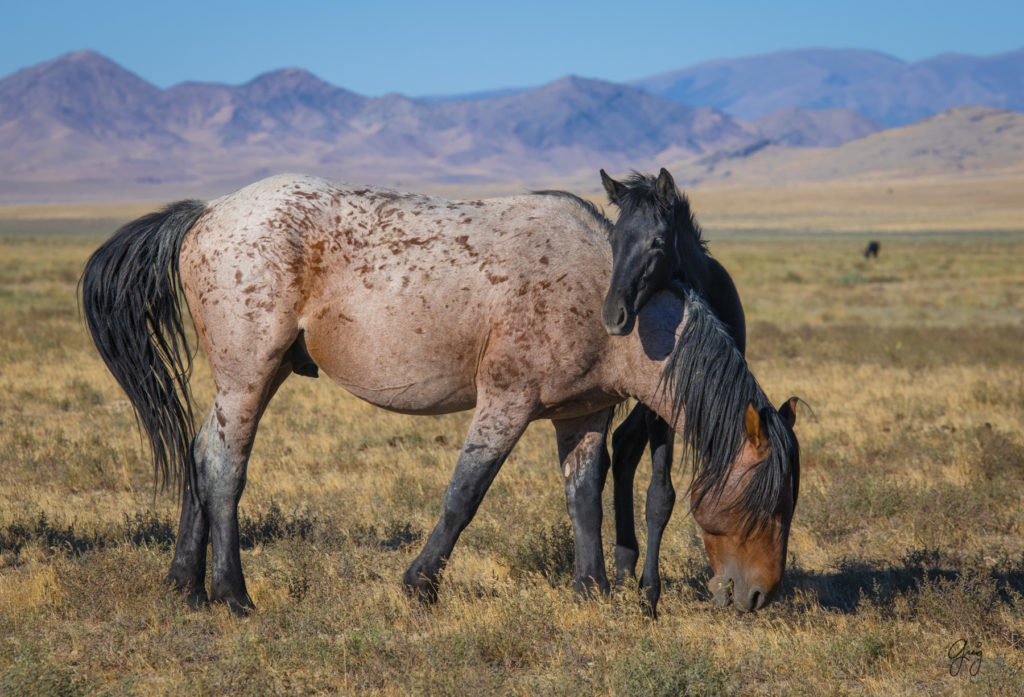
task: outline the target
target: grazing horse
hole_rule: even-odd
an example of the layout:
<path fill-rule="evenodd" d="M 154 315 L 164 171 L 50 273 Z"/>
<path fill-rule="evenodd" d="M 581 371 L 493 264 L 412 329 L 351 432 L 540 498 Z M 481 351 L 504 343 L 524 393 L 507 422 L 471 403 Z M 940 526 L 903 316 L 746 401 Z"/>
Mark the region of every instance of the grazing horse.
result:
<path fill-rule="evenodd" d="M 624 182 L 615 181 L 602 168 L 600 175 L 610 202 L 621 210 L 610 236 L 613 258 L 612 277 L 601 312 L 608 334 L 621 335 L 631 332 L 637 312 L 654 293 L 675 281 L 689 284 L 724 323 L 741 355 L 745 353 L 746 332 L 744 312 L 735 285 L 724 267 L 710 255 L 686 196 L 679 192 L 669 172 L 663 167 L 657 177 L 636 172 Z M 615 556 L 618 581 L 634 577 L 639 551 L 635 531 L 633 501 L 633 480 L 646 443 L 651 443 L 652 477 L 647 496 L 648 546 L 640 585 L 648 612 L 655 614 L 661 585 L 658 561 L 661 538 L 675 504 L 675 493 L 671 479 L 674 434 L 670 425 L 642 404 L 638 404 L 614 433 L 612 464 L 617 538 Z"/>
<path fill-rule="evenodd" d="M 194 605 L 219 600 L 240 614 L 253 608 L 241 570 L 237 510 L 259 421 L 279 385 L 292 373 L 325 374 L 354 395 L 374 405 L 407 414 L 438 414 L 476 408 L 444 498 L 440 519 L 402 579 L 410 593 L 433 601 L 447 559 L 505 459 L 532 419 L 552 419 L 575 540 L 575 578 L 577 590 L 608 589 L 601 546 L 601 489 L 609 461 L 604 441 L 613 406 L 631 396 L 647 404 L 697 444 L 698 520 L 714 539 L 707 549 L 718 580 L 733 582 L 732 600 L 745 611 L 769 601 L 781 579 L 798 479 L 797 446 L 791 428 L 767 401 L 724 329 L 693 292 L 686 299 L 671 291 L 656 294 L 639 313 L 636 333 L 611 338 L 601 324 L 598 310 L 611 267 L 610 224 L 595 208 L 566 193 L 456 202 L 298 175 L 280 175 L 207 203 L 185 200 L 123 226 L 90 257 L 81 279 L 82 305 L 90 332 L 103 360 L 129 396 L 154 452 L 157 474 L 180 483 L 181 509 L 178 537 L 168 579 Z M 190 365 L 179 291 L 183 293 L 215 382 L 215 400 L 197 432 L 193 425 L 188 379 Z M 212 552 L 209 594 L 205 579 L 208 542 Z"/>
<path fill-rule="evenodd" d="M 880 250 L 880 243 L 877 241 L 871 241 L 867 246 L 864 252 L 864 258 L 867 259 L 872 257 L 877 258 Z"/>

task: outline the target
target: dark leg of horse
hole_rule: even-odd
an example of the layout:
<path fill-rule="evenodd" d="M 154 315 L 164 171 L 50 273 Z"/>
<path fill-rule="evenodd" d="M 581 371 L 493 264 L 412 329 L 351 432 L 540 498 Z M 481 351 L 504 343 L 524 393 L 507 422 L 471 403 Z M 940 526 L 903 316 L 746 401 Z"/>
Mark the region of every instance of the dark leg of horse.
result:
<path fill-rule="evenodd" d="M 241 567 L 237 512 L 237 506 L 244 488 L 247 463 L 256 428 L 232 428 L 232 422 L 237 425 L 238 417 L 234 410 L 225 410 L 218 396 L 205 429 L 207 435 L 203 444 L 202 457 L 197 462 L 197 473 L 200 484 L 201 500 L 209 520 L 212 557 L 210 599 L 216 602 L 225 602 L 235 614 L 244 614 L 255 608 L 247 592 Z M 224 424 L 219 424 L 217 414 L 223 414 Z"/>
<path fill-rule="evenodd" d="M 647 442 L 646 416 L 647 408 L 638 403 L 612 435 L 612 470 L 614 482 L 614 507 L 616 530 L 616 545 L 614 553 L 617 583 L 622 583 L 628 578 L 634 578 L 639 551 L 635 530 L 633 487 L 635 473 Z"/>
<path fill-rule="evenodd" d="M 291 372 L 289 364 L 280 367 L 263 392 L 257 388 L 231 392 L 220 391 L 193 445 L 196 463 L 197 496 L 186 495 L 183 502 L 175 555 L 169 576 L 177 586 L 184 582 L 191 605 L 207 600 L 204 585 L 207 539 L 212 549 L 212 566 L 209 601 L 226 603 L 234 614 L 245 614 L 255 608 L 247 591 L 241 567 L 237 506 L 245 485 L 246 468 L 259 420 L 269 400 Z"/>
<path fill-rule="evenodd" d="M 610 464 L 606 446 L 607 430 L 612 411 L 608 409 L 591 415 L 574 419 L 554 421 L 559 453 L 565 485 L 567 507 L 573 526 L 575 545 L 575 584 L 578 592 L 589 597 L 595 587 L 602 593 L 608 593 L 609 586 L 605 569 L 601 538 L 602 506 L 601 495 L 607 470 Z"/>
<path fill-rule="evenodd" d="M 189 476 L 186 476 L 181 507 L 180 519 L 174 557 L 167 579 L 173 586 L 175 590 L 184 592 L 189 606 L 194 609 L 209 602 L 205 585 L 207 547 L 209 536 L 209 521 L 199 499 L 199 494 Z M 204 438 L 201 430 L 193 444 L 194 455 L 197 461 L 202 456 L 197 446 Z"/>
<path fill-rule="evenodd" d="M 674 432 L 669 424 L 648 410 L 647 430 L 650 441 L 652 464 L 652 478 L 648 489 L 646 508 L 646 519 L 648 527 L 648 537 L 644 568 L 640 583 L 643 599 L 644 610 L 652 617 L 657 617 L 657 604 L 660 597 L 661 583 L 659 568 L 660 547 L 662 535 L 671 515 L 675 501 L 675 493 L 671 479 L 671 470 L 674 441 Z"/>
<path fill-rule="evenodd" d="M 470 522 L 495 476 L 528 424 L 530 413 L 493 400 L 486 402 L 478 395 L 478 405 L 444 497 L 442 514 L 421 552 L 403 575 L 403 582 L 410 593 L 428 602 L 436 601 L 437 589 L 443 569 L 461 532 Z"/>

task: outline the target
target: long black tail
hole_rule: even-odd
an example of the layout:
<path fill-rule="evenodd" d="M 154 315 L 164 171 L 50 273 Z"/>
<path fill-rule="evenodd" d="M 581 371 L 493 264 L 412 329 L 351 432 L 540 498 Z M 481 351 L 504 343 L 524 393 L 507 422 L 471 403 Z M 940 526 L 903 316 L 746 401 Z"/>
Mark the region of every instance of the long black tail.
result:
<path fill-rule="evenodd" d="M 185 333 L 182 311 L 179 254 L 184 236 L 206 209 L 204 201 L 184 200 L 124 225 L 89 258 L 80 281 L 81 302 L 89 331 L 104 362 L 127 394 L 153 450 L 155 473 L 164 486 L 170 480 L 179 486 L 184 482 L 183 474 L 192 472 L 191 445 L 195 435 L 189 384 L 191 357 Z"/>

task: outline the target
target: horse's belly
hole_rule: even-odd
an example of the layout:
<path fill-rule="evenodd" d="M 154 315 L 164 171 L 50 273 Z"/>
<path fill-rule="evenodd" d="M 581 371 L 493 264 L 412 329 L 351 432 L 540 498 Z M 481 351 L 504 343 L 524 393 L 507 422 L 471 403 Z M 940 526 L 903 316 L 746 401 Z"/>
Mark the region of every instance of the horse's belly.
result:
<path fill-rule="evenodd" d="M 372 404 L 393 411 L 409 414 L 443 414 L 472 409 L 475 405 L 476 395 L 474 387 L 455 383 L 447 376 L 420 377 L 405 382 L 392 380 L 367 380 L 368 376 L 339 375 L 325 370 L 330 378 L 356 396 Z M 367 381 L 360 384 L 359 380 Z"/>
<path fill-rule="evenodd" d="M 307 349 L 313 359 L 327 376 L 356 396 L 372 404 L 395 411 L 414 414 L 442 414 L 474 408 L 476 400 L 474 358 L 469 347 L 442 332 L 429 336 L 413 331 L 403 331 L 378 319 L 355 322 L 310 323 L 305 329 Z"/>

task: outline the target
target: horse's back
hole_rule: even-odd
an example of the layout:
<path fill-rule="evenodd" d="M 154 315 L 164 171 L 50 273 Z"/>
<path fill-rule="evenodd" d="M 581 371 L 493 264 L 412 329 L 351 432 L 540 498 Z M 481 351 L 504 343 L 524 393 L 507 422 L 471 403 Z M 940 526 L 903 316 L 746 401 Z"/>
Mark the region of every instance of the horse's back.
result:
<path fill-rule="evenodd" d="M 181 275 L 208 354 L 228 342 L 244 351 L 272 354 L 285 350 L 302 330 L 307 351 L 326 374 L 360 397 L 380 406 L 415 413 L 438 413 L 473 407 L 482 370 L 501 362 L 503 378 L 545 370 L 553 357 L 579 347 L 595 318 L 588 308 L 598 306 L 610 258 L 604 238 L 578 206 L 559 197 L 533 195 L 474 201 L 451 201 L 369 187 L 355 187 L 314 177 L 288 175 L 263 180 L 212 203 L 183 246 Z"/>

